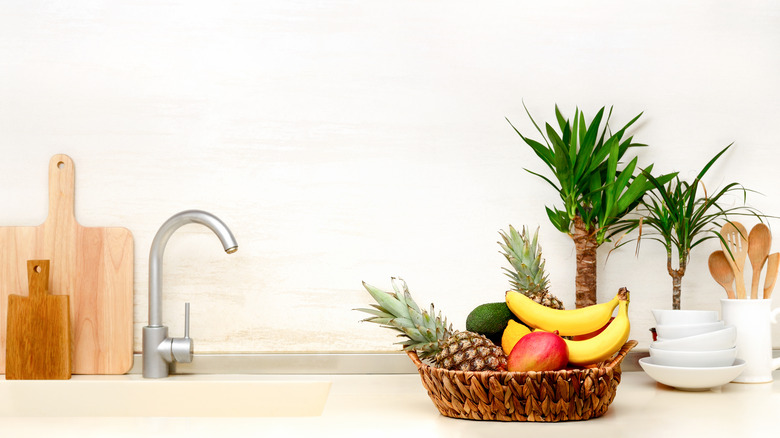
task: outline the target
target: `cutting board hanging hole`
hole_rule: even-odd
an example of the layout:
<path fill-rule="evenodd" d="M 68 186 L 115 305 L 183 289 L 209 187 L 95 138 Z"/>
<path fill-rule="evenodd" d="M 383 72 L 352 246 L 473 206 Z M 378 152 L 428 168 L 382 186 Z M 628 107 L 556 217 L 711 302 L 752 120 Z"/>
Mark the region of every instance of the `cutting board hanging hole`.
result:
<path fill-rule="evenodd" d="M 36 261 L 27 262 L 30 264 L 28 280 L 29 297 L 44 297 L 48 291 L 49 267 L 49 262 L 47 261 L 43 264 Z"/>
<path fill-rule="evenodd" d="M 57 163 L 57 167 L 60 169 L 64 169 L 65 165 L 66 164 L 62 161 L 60 161 Z"/>

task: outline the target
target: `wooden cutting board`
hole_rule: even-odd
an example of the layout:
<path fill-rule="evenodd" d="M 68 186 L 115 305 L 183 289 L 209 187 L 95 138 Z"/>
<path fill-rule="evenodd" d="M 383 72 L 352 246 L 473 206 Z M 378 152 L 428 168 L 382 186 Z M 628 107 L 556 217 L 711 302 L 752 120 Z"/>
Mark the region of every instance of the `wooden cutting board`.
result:
<path fill-rule="evenodd" d="M 132 367 L 133 345 L 133 241 L 131 232 L 124 228 L 84 227 L 77 223 L 74 212 L 75 177 L 74 162 L 66 155 L 55 155 L 49 162 L 49 214 L 43 225 L 24 227 L 0 227 L 0 303 L 6 304 L 8 295 L 25 289 L 26 260 L 51 260 L 50 292 L 54 295 L 70 295 L 72 353 L 72 373 L 77 374 L 124 374 Z M 7 307 L 2 305 L 0 312 L 0 372 L 5 372 Z"/>
<path fill-rule="evenodd" d="M 69 295 L 48 295 L 48 283 L 50 263 L 48 260 L 32 260 L 27 262 L 29 292 L 28 296 L 18 295 L 8 295 L 8 306 L 7 337 L 5 364 L 7 380 L 24 379 L 60 379 L 65 380 L 71 378 L 71 331 L 69 301 Z"/>

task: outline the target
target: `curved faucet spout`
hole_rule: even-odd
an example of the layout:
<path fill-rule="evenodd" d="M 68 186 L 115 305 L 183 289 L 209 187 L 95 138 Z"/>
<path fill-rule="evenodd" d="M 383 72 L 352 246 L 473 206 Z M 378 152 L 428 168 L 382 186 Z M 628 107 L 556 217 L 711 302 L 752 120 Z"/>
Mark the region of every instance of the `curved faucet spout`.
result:
<path fill-rule="evenodd" d="M 185 210 L 171 217 L 161 226 L 154 238 L 151 246 L 149 260 L 149 314 L 148 325 L 154 327 L 162 326 L 162 276 L 163 256 L 166 244 L 173 233 L 184 224 L 197 223 L 204 225 L 212 230 L 220 240 L 226 253 L 231 254 L 237 250 L 238 245 L 233 235 L 227 226 L 218 218 L 212 214 L 201 210 Z"/>

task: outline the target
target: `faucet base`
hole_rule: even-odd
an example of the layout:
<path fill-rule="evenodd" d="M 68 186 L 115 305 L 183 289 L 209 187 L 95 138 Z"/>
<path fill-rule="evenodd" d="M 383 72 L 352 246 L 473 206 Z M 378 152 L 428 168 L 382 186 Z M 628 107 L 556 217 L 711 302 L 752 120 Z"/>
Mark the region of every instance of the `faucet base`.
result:
<path fill-rule="evenodd" d="M 158 352 L 158 348 L 165 340 L 168 336 L 168 328 L 165 326 L 145 326 L 142 330 L 143 342 L 143 377 L 148 378 L 163 378 L 168 376 L 170 371 L 170 366 Z"/>

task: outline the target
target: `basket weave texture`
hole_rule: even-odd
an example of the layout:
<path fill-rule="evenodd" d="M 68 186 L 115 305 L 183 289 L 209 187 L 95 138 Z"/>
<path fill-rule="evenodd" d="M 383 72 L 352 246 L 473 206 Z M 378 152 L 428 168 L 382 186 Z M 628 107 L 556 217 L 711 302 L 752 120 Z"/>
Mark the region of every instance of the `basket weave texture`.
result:
<path fill-rule="evenodd" d="M 637 345 L 637 341 L 629 340 L 613 358 L 592 368 L 550 371 L 515 372 L 497 371 L 455 371 L 432 367 L 421 361 L 415 352 L 406 352 L 416 366 L 429 396 L 441 414 L 448 417 L 477 420 L 556 422 L 575 420 L 585 420 L 603 415 L 614 398 L 621 379 L 620 364 L 630 349 Z"/>

